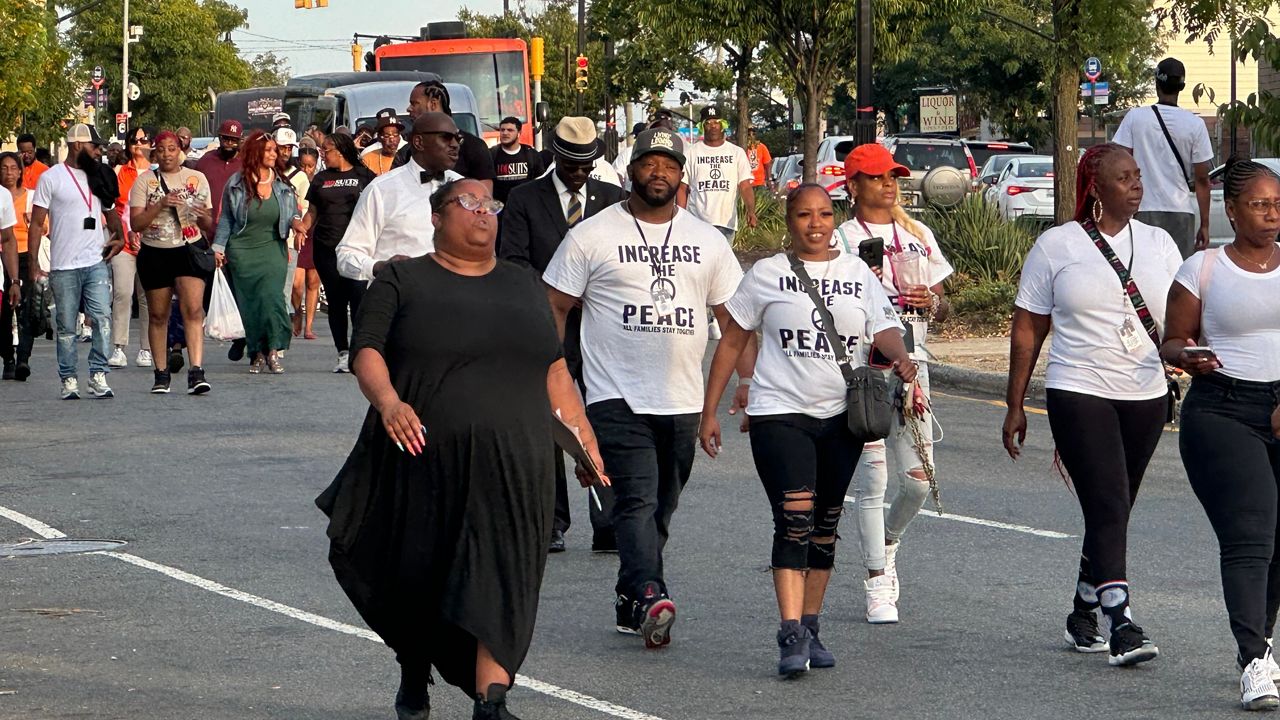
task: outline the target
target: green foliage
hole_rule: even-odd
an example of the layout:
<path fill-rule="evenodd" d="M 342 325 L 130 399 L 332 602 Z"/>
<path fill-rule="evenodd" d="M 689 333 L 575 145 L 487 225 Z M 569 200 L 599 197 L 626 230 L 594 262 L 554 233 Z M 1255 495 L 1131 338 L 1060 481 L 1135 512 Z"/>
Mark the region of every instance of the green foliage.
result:
<path fill-rule="evenodd" d="M 945 255 L 957 271 L 949 282 L 949 288 L 959 289 L 973 283 L 1010 283 L 1016 285 L 1025 258 L 1035 240 L 1034 232 L 1026 225 L 1005 220 L 995 207 L 985 202 L 978 193 L 968 195 L 961 204 L 950 210 L 931 210 L 922 219 L 933 231 Z"/>
<path fill-rule="evenodd" d="M 198 126 L 201 114 L 209 105 L 206 87 L 216 92 L 248 87 L 251 74 L 249 64 L 238 57 L 235 46 L 224 39 L 230 32 L 246 23 L 248 13 L 223 0 L 152 0 L 130 3 L 130 24 L 144 27 L 143 39 L 130 47 L 130 75 L 142 90 L 141 99 L 131 103 L 132 123 L 167 127 Z M 117 111 L 121 97 L 122 25 L 122 5 L 120 0 L 109 0 L 86 11 L 74 18 L 68 40 L 81 57 L 83 67 L 104 66 L 113 113 Z"/>
<path fill-rule="evenodd" d="M 756 228 L 747 227 L 745 220 L 745 207 L 739 206 L 739 228 L 734 238 L 733 245 L 735 251 L 747 253 L 757 253 L 767 251 L 778 251 L 784 246 L 787 236 L 787 226 L 784 200 L 768 192 L 757 189 L 755 196 L 755 204 L 758 223 Z"/>
<path fill-rule="evenodd" d="M 13 0 L 0 3 L 0 27 L 4 28 L 9 41 L 0 45 L 0 136 L 7 135 L 21 124 L 21 130 L 34 133 L 42 144 L 61 134 L 59 121 L 68 116 L 76 95 L 73 79 L 76 74 L 70 66 L 69 55 L 58 42 L 54 11 L 39 0 Z"/>
<path fill-rule="evenodd" d="M 285 59 L 277 56 L 272 52 L 258 54 L 250 63 L 251 71 L 249 87 L 269 87 L 285 85 L 291 76 L 291 70 Z"/>

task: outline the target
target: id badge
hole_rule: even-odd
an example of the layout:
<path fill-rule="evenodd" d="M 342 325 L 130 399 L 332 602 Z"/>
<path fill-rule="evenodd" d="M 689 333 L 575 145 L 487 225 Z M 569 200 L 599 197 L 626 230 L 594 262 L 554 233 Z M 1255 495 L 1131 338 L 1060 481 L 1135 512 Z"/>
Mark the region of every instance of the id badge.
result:
<path fill-rule="evenodd" d="M 1130 353 L 1134 353 L 1140 350 L 1143 346 L 1142 334 L 1134 322 L 1133 316 L 1127 316 L 1123 324 L 1117 329 L 1118 335 L 1125 350 Z"/>
<path fill-rule="evenodd" d="M 83 225 L 83 229 L 88 230 L 93 230 L 97 228 L 96 222 L 96 218 L 90 217 L 85 217 Z"/>
<path fill-rule="evenodd" d="M 674 314 L 675 310 L 673 299 L 673 295 L 665 283 L 659 280 L 651 288 L 651 297 L 653 301 L 656 313 L 660 317 L 667 318 Z"/>

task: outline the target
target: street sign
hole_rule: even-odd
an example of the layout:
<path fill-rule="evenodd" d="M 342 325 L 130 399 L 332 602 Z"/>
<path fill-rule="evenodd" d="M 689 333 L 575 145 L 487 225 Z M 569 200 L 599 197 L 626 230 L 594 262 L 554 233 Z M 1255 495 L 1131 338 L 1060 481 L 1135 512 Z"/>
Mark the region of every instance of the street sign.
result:
<path fill-rule="evenodd" d="M 100 88 L 105 81 L 105 70 L 99 65 L 94 67 L 91 73 L 91 81 L 95 89 Z"/>
<path fill-rule="evenodd" d="M 1100 77 L 1102 68 L 1100 59 L 1096 57 L 1089 57 L 1085 64 L 1085 77 L 1091 81 L 1095 81 Z"/>
<path fill-rule="evenodd" d="M 920 100 L 920 132 L 953 132 L 958 130 L 957 117 L 957 99 L 955 95 L 921 95 Z"/>
<path fill-rule="evenodd" d="M 97 100 L 96 107 L 100 109 L 106 109 L 108 106 L 108 100 L 109 96 L 107 91 L 104 87 L 97 90 Z"/>
<path fill-rule="evenodd" d="M 140 98 L 140 87 L 135 83 L 131 82 L 128 84 L 127 93 L 128 97 L 131 102 L 136 101 Z"/>
<path fill-rule="evenodd" d="M 1082 97 L 1104 97 L 1109 96 L 1109 82 L 1098 82 L 1096 83 L 1083 83 L 1080 85 Z"/>
<path fill-rule="evenodd" d="M 93 107 L 96 103 L 97 91 L 92 88 L 86 88 L 83 94 L 83 104 L 86 106 Z"/>

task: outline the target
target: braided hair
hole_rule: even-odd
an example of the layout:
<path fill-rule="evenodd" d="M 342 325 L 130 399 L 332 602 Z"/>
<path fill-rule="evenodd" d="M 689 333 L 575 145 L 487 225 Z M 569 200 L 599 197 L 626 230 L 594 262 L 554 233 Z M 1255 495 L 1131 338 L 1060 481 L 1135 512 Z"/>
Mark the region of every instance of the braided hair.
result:
<path fill-rule="evenodd" d="M 1090 195 L 1090 190 L 1094 189 L 1099 171 L 1103 164 L 1122 153 L 1129 154 L 1123 147 L 1114 143 L 1105 143 L 1090 147 L 1083 155 L 1079 162 L 1076 179 L 1076 208 L 1074 220 L 1079 223 L 1084 223 L 1086 219 L 1091 219 L 1094 207 L 1098 200 L 1095 196 Z"/>
<path fill-rule="evenodd" d="M 1224 200 L 1231 201 L 1243 194 L 1256 179 L 1280 179 L 1275 172 L 1265 165 L 1252 160 L 1242 160 L 1233 156 L 1227 161 L 1223 175 L 1223 194 Z"/>

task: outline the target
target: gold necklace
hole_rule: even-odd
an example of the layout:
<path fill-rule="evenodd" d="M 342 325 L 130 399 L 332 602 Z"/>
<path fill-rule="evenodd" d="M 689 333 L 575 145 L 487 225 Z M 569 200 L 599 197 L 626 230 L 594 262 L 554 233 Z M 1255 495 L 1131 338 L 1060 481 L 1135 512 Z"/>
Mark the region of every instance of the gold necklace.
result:
<path fill-rule="evenodd" d="M 1260 270 L 1264 271 L 1268 270 L 1268 267 L 1276 252 L 1276 244 L 1273 242 L 1271 252 L 1265 262 L 1258 262 L 1248 258 L 1239 249 L 1232 245 L 1232 248 L 1239 257 L 1245 261 L 1258 266 Z"/>

